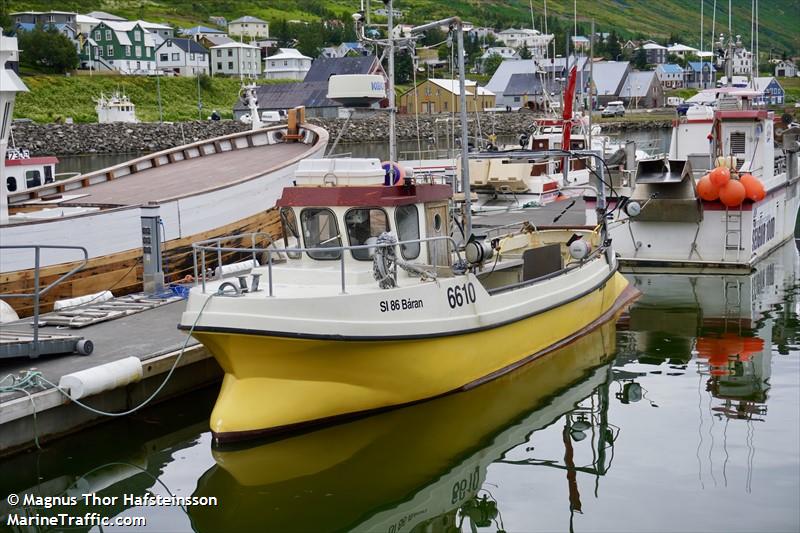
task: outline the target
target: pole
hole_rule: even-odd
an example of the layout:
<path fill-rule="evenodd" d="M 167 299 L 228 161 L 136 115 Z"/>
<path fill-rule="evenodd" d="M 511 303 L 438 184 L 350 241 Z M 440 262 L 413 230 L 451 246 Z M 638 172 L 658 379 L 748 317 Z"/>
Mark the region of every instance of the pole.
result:
<path fill-rule="evenodd" d="M 468 134 L 467 111 L 466 87 L 463 30 L 462 21 L 458 18 L 456 27 L 457 33 L 457 45 L 459 76 L 460 104 L 461 140 L 462 186 L 462 190 L 464 194 L 464 218 L 465 240 L 469 239 L 472 234 L 471 203 L 469 170 L 468 157 Z M 476 87 L 476 98 L 477 96 L 477 85 Z"/>
<path fill-rule="evenodd" d="M 388 97 L 389 111 L 389 161 L 397 161 L 396 136 L 395 127 L 396 123 L 395 94 L 394 86 L 395 76 L 394 50 L 393 25 L 393 1 L 389 0 L 387 4 L 388 10 L 388 63 L 389 91 Z"/>
<path fill-rule="evenodd" d="M 160 78 L 159 71 L 156 72 L 157 84 L 157 94 L 159 114 L 159 122 L 163 122 L 163 115 L 161 97 L 160 82 Z"/>
<path fill-rule="evenodd" d="M 704 27 L 703 25 L 704 21 L 704 4 L 705 0 L 701 0 L 701 17 L 700 40 L 700 52 L 703 53 L 703 37 Z M 703 58 L 700 54 L 700 72 L 702 77 L 703 69 Z M 701 85 L 701 89 L 705 88 Z"/>
<path fill-rule="evenodd" d="M 593 45 L 595 33 L 595 22 L 593 18 L 591 25 L 589 68 L 589 84 L 588 105 L 589 123 L 588 144 L 587 149 L 592 149 L 592 128 L 593 122 L 592 118 L 593 106 Z"/>
<path fill-rule="evenodd" d="M 198 116 L 198 120 L 202 120 L 202 112 L 201 114 L 202 107 L 201 96 L 200 83 L 200 79 L 199 74 L 197 77 L 196 75 L 197 85 L 197 98 Z"/>

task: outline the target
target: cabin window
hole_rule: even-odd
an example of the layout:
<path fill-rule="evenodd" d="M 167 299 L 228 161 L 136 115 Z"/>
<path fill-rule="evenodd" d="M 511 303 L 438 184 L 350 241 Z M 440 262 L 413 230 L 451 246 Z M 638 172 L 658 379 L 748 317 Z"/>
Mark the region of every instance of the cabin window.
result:
<path fill-rule="evenodd" d="M 296 247 L 300 247 L 301 244 L 299 232 L 297 228 L 297 220 L 293 209 L 284 207 L 280 211 L 280 216 L 284 238 L 284 244 L 285 248 Z M 288 256 L 293 259 L 299 259 L 302 253 L 298 252 L 287 252 Z M 291 237 L 295 239 L 295 243 L 290 246 L 289 239 Z"/>
<path fill-rule="evenodd" d="M 420 239 L 418 208 L 412 204 L 397 207 L 395 211 L 395 223 L 397 230 L 399 242 Z M 420 253 L 420 243 L 415 243 L 401 244 L 400 248 L 402 257 L 407 260 L 416 259 Z"/>
<path fill-rule="evenodd" d="M 45 176 L 44 183 L 50 183 L 54 181 L 53 172 L 53 167 L 49 166 L 45 165 L 47 166 L 44 166 L 44 172 Z"/>
<path fill-rule="evenodd" d="M 15 192 L 17 189 L 17 182 L 15 177 L 11 176 L 9 176 L 6 183 L 6 187 L 9 192 Z"/>
<path fill-rule="evenodd" d="M 341 239 L 335 214 L 328 208 L 307 208 L 302 211 L 300 216 L 304 241 L 306 248 L 323 248 L 330 247 L 337 248 L 342 246 Z M 341 250 L 315 250 L 306 252 L 312 259 L 323 260 L 336 260 L 341 258 Z"/>
<path fill-rule="evenodd" d="M 4 108 L 0 117 L 0 139 L 6 139 L 7 130 L 12 118 L 11 115 L 11 102 L 9 101 L 5 103 Z"/>
<path fill-rule="evenodd" d="M 41 173 L 37 170 L 29 170 L 25 172 L 26 180 L 26 184 L 27 188 L 37 187 L 41 185 Z"/>
<path fill-rule="evenodd" d="M 349 244 L 353 246 L 368 244 L 383 233 L 389 230 L 388 218 L 386 214 L 382 209 L 376 208 L 358 208 L 348 210 L 344 218 L 348 236 Z M 351 251 L 352 257 L 357 260 L 366 261 L 371 260 L 369 249 L 357 249 Z"/>

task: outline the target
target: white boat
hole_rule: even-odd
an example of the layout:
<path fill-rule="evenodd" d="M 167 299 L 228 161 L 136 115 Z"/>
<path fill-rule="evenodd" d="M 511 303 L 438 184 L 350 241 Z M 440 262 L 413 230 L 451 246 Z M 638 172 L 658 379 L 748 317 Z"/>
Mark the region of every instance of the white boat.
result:
<path fill-rule="evenodd" d="M 119 91 L 115 91 L 108 97 L 103 93 L 95 100 L 96 104 L 96 111 L 98 119 L 98 123 L 113 123 L 117 122 L 128 123 L 135 123 L 139 122 L 136 117 L 135 106 L 127 95 Z"/>
<path fill-rule="evenodd" d="M 303 123 L 303 113 L 297 110 L 289 124 L 248 131 L 197 142 L 151 154 L 86 174 L 58 181 L 52 171 L 51 160 L 41 160 L 41 172 L 29 167 L 23 177 L 15 160 L 0 167 L 0 294 L 35 293 L 36 270 L 41 289 L 71 272 L 75 274 L 41 298 L 42 310 L 48 310 L 55 299 L 68 299 L 111 289 L 119 294 L 142 289 L 144 263 L 155 263 L 150 239 L 157 239 L 164 262 L 156 265 L 170 282 L 192 274 L 191 242 L 239 231 L 268 232 L 279 228 L 277 211 L 271 209 L 301 160 L 323 155 L 329 137 L 323 129 Z M 0 37 L 0 160 L 4 160 L 16 93 L 27 90 L 24 84 L 5 63 L 17 51 L 16 38 Z M 157 207 L 157 235 L 143 235 L 143 217 L 149 217 Z M 30 314 L 35 306 L 32 300 L 8 300 L 20 314 Z"/>
<path fill-rule="evenodd" d="M 617 220 L 610 224 L 610 232 L 623 264 L 633 269 L 698 271 L 722 268 L 747 272 L 760 260 L 794 235 L 800 201 L 800 127 L 779 122 L 773 112 L 752 107 L 750 103 L 758 93 L 740 88 L 723 92 L 716 109 L 701 107 L 674 123 L 669 160 L 640 161 L 632 189 L 622 194 L 630 196 L 633 216 L 629 216 L 630 209 L 620 205 Z M 746 199 L 738 206 L 730 207 L 717 200 L 709 201 L 701 199 L 697 187 L 698 179 L 714 168 L 713 163 L 719 157 L 732 158 L 733 173 L 754 175 L 763 185 L 767 196 L 757 201 Z"/>

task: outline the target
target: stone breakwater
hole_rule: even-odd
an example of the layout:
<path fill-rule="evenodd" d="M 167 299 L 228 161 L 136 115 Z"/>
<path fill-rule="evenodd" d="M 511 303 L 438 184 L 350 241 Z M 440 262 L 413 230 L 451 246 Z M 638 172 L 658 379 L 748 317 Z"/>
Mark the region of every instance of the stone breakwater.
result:
<path fill-rule="evenodd" d="M 32 155 L 67 155 L 99 153 L 154 152 L 206 139 L 238 132 L 248 129 L 247 125 L 234 121 L 199 121 L 176 123 L 145 123 L 81 124 L 56 124 L 14 123 L 12 132 L 17 146 L 29 150 Z"/>
<path fill-rule="evenodd" d="M 198 121 L 178 123 L 98 124 L 54 124 L 14 123 L 13 134 L 17 147 L 28 149 L 32 155 L 65 155 L 101 153 L 154 152 L 193 142 L 246 130 L 248 126 L 237 121 L 225 120 L 221 121 Z M 535 115 L 528 113 L 470 114 L 468 126 L 471 137 L 481 133 L 484 138 L 493 132 L 500 136 L 514 135 L 530 130 Z M 340 143 L 383 142 L 388 140 L 388 116 L 382 114 L 377 116 L 350 120 L 339 139 Z M 419 135 L 423 140 L 448 136 L 454 127 L 446 115 L 425 115 L 419 117 Z M 648 121 L 612 122 L 602 124 L 604 132 L 656 129 L 670 127 L 668 120 L 650 120 Z M 415 140 L 417 136 L 417 122 L 414 116 L 400 115 L 397 119 L 396 131 L 398 140 Z M 308 122 L 327 128 L 332 142 L 336 139 L 346 122 L 342 119 L 312 119 Z M 455 124 L 456 136 L 460 131 L 460 121 L 456 117 Z"/>

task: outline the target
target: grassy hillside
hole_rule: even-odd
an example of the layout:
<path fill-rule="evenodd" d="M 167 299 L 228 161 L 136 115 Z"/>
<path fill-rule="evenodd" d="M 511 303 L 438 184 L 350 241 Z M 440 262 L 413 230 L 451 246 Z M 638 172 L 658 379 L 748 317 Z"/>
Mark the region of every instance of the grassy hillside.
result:
<path fill-rule="evenodd" d="M 184 26 L 202 22 L 208 24 L 209 15 L 220 15 L 232 19 L 248 13 L 273 22 L 279 19 L 316 20 L 333 16 L 348 16 L 359 7 L 360 0 L 86 0 L 0 0 L 0 9 L 9 12 L 26 9 L 46 10 L 51 9 L 87 11 L 99 9 L 130 18 L 141 18 Z M 578 0 L 578 19 L 581 24 L 595 18 L 599 32 L 614 29 L 629 38 L 639 34 L 652 38 L 665 38 L 672 34 L 683 36 L 688 44 L 699 44 L 700 0 Z M 458 14 L 476 24 L 530 24 L 529 0 L 396 0 L 395 8 L 405 10 L 407 22 L 419 22 Z M 800 9 L 796 0 L 770 0 L 760 3 L 760 38 L 762 51 L 766 53 L 771 47 L 794 54 L 800 53 Z M 750 0 L 733 0 L 734 31 L 741 34 L 747 44 L 750 40 Z M 548 15 L 561 15 L 565 24 L 571 23 L 573 16 L 573 0 L 548 0 Z M 717 32 L 727 27 L 727 2 L 717 2 Z M 713 0 L 705 0 L 705 41 L 711 34 Z M 543 0 L 533 0 L 534 10 L 538 27 L 543 16 Z M 379 0 L 373 0 L 373 7 L 383 5 Z"/>
<path fill-rule="evenodd" d="M 75 122 L 96 122 L 95 100 L 103 91 L 107 95 L 118 88 L 128 95 L 136 106 L 137 116 L 141 121 L 159 121 L 156 77 L 132 76 L 75 76 L 71 77 L 42 75 L 22 77 L 31 92 L 19 94 L 14 112 L 16 118 L 30 118 L 38 122 L 51 122 L 58 118 L 72 117 Z M 197 101 L 197 83 L 195 78 L 174 77 L 160 79 L 162 106 L 165 121 L 193 120 L 198 118 Z M 240 83 L 238 79 L 222 78 L 206 78 L 200 91 L 203 104 L 202 117 L 206 117 L 216 108 L 224 118 L 232 117 L 232 108 L 238 97 Z"/>

